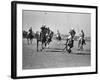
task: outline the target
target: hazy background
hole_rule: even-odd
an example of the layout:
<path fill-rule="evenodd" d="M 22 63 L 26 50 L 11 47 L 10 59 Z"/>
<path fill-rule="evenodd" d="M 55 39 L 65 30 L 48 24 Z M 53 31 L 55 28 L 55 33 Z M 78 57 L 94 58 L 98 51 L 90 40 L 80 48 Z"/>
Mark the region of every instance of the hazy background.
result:
<path fill-rule="evenodd" d="M 85 13 L 77 13 L 65 12 L 67 13 L 61 12 L 57 12 L 39 11 L 23 10 L 22 15 L 22 24 L 23 30 L 29 30 L 30 27 L 32 27 L 33 31 L 36 32 L 36 31 L 40 31 L 40 27 L 44 24 L 46 24 L 47 28 L 48 27 L 53 31 L 55 32 L 53 33 L 57 33 L 57 30 L 59 30 L 61 34 L 68 34 L 70 29 L 73 27 L 77 33 L 76 35 L 79 35 L 81 29 L 83 29 L 85 33 L 86 36 L 90 36 L 91 24 L 90 26 L 91 22 L 91 14 Z"/>

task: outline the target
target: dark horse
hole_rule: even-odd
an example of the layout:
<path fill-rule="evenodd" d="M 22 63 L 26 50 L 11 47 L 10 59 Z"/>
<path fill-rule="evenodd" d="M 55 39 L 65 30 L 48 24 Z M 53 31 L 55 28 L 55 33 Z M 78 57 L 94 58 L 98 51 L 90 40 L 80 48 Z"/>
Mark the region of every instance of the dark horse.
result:
<path fill-rule="evenodd" d="M 35 34 L 33 33 L 28 33 L 27 36 L 27 40 L 29 45 L 31 43 L 32 44 L 33 39 L 35 36 Z"/>
<path fill-rule="evenodd" d="M 71 36 L 67 37 L 66 42 L 65 46 L 66 44 L 65 48 L 67 52 L 68 50 L 68 53 L 71 53 L 72 50 L 70 49 L 73 48 L 74 44 L 74 38 L 76 33 L 74 29 L 72 28 L 69 33 L 71 34 L 69 35 Z"/>
<path fill-rule="evenodd" d="M 44 27 L 41 27 L 41 32 L 39 34 L 38 32 L 36 33 L 37 43 L 37 52 L 38 50 L 39 42 L 41 42 L 41 47 L 42 45 L 41 51 L 45 48 L 48 43 L 49 46 L 49 44 L 52 40 L 53 34 L 52 30 L 51 33 L 48 28 Z"/>
<path fill-rule="evenodd" d="M 49 45 L 52 40 L 54 32 L 53 34 L 53 31 L 52 31 L 48 34 L 47 39 L 47 44 Z"/>
<path fill-rule="evenodd" d="M 28 32 L 24 30 L 23 29 L 23 33 L 21 34 L 23 34 L 23 38 L 27 38 L 27 36 Z"/>
<path fill-rule="evenodd" d="M 61 36 L 59 36 L 55 38 L 58 40 L 61 41 Z"/>
<path fill-rule="evenodd" d="M 34 37 L 35 39 L 35 33 L 31 32 L 32 33 L 25 31 L 23 31 L 23 38 L 26 38 L 27 40 L 28 46 L 30 43 L 31 45 Z"/>
<path fill-rule="evenodd" d="M 66 42 L 64 50 L 67 49 L 65 50 L 69 52 L 67 53 L 71 53 L 71 48 L 73 47 L 74 41 L 71 35 L 66 39 Z"/>

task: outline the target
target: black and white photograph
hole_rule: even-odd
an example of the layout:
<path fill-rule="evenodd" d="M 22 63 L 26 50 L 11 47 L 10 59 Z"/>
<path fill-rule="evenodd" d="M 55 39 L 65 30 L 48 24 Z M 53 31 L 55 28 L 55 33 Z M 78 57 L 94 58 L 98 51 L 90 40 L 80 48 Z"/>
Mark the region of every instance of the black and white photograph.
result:
<path fill-rule="evenodd" d="M 23 38 L 22 40 L 23 44 L 23 69 L 34 69 L 47 68 L 72 67 L 91 66 L 91 27 L 91 15 L 88 13 L 77 13 L 65 12 L 67 13 L 61 12 L 55 12 L 41 11 L 37 11 L 23 10 L 22 14 L 22 18 L 23 24 L 22 22 Z"/>
<path fill-rule="evenodd" d="M 54 75 L 65 74 L 86 73 L 96 73 L 96 64 L 97 66 L 96 59 L 96 54 L 97 56 L 96 47 L 96 26 L 97 28 L 96 21 L 96 6 L 86 6 L 68 5 L 64 6 L 59 4 L 33 3 L 28 4 L 27 2 L 25 3 L 21 3 L 19 2 L 15 5 L 17 5 L 16 16 L 17 20 L 15 20 L 17 25 L 16 24 L 17 33 L 16 31 L 17 37 L 16 39 L 17 43 L 16 62 L 16 66 L 17 70 L 14 71 L 17 71 L 17 77 L 34 76 Z"/>

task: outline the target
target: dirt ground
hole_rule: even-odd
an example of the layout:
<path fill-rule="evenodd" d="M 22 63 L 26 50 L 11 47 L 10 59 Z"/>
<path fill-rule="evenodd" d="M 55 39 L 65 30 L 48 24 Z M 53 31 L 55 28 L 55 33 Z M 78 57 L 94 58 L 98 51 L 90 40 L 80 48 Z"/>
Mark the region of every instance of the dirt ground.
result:
<path fill-rule="evenodd" d="M 63 51 L 63 50 L 65 46 L 65 44 L 64 46 L 65 42 L 64 40 L 60 41 L 54 40 L 50 43 L 49 48 L 47 48 L 41 52 L 42 51 L 37 52 L 36 41 L 36 39 L 34 39 L 32 44 L 28 45 L 27 42 L 27 40 L 25 39 L 23 39 L 23 59 L 22 57 L 23 61 L 23 69 L 33 69 L 48 68 L 56 68 L 71 67 L 77 67 L 86 66 L 90 66 L 91 64 L 91 52 L 90 47 L 91 49 L 90 45 L 91 46 L 89 41 L 87 41 L 83 51 L 79 51 L 77 47 L 78 47 L 78 41 L 75 41 L 74 44 L 74 48 L 72 49 L 72 53 L 69 54 L 67 51 Z M 40 42 L 39 49 L 41 48 L 41 44 Z"/>

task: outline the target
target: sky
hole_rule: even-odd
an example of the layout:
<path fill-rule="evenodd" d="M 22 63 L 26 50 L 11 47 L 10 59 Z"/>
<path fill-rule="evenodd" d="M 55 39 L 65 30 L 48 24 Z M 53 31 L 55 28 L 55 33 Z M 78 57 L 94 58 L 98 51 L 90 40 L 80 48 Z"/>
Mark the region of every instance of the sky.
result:
<path fill-rule="evenodd" d="M 83 29 L 84 32 L 86 36 L 90 36 L 91 24 L 91 14 L 87 13 L 81 13 L 75 12 L 77 13 L 67 12 L 55 12 L 41 11 L 27 10 L 23 10 L 22 15 L 22 26 L 23 30 L 29 30 L 30 27 L 32 27 L 32 29 L 34 32 L 39 31 L 40 31 L 40 27 L 44 24 L 48 27 L 53 31 L 55 32 L 53 33 L 57 33 L 57 30 L 59 30 L 61 34 L 69 34 L 70 29 L 73 28 L 75 29 L 76 33 L 76 35 L 79 35 L 80 31 Z"/>

